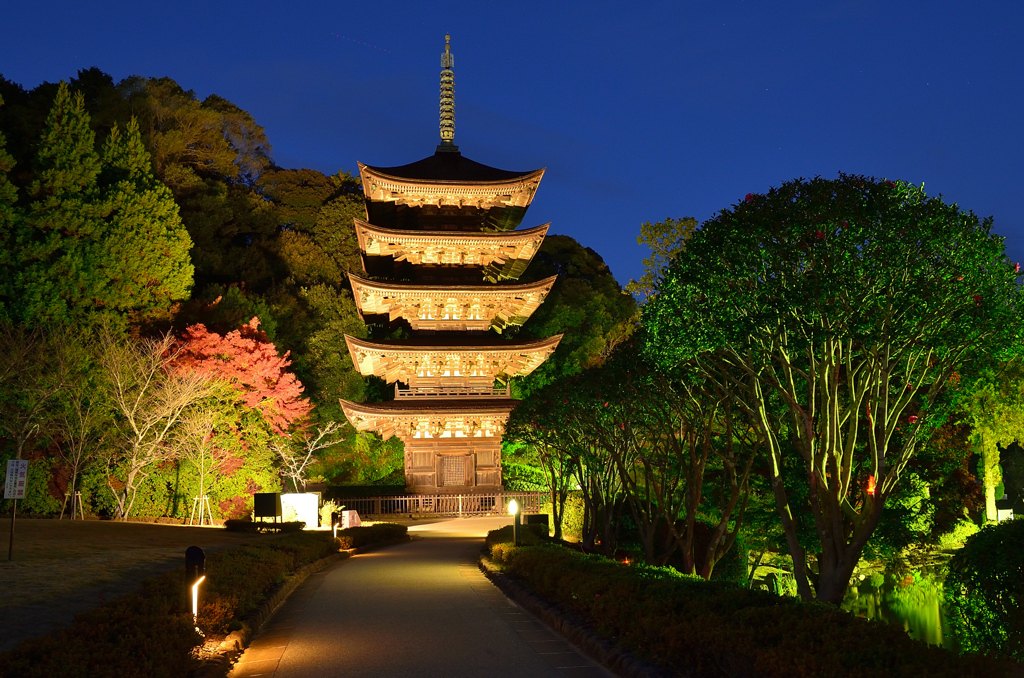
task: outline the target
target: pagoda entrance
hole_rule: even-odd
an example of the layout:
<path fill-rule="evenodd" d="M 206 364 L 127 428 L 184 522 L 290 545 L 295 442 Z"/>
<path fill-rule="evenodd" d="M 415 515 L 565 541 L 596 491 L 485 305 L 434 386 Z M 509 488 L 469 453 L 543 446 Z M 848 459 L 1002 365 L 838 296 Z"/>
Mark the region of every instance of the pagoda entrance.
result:
<path fill-rule="evenodd" d="M 494 492 L 501 491 L 500 438 L 495 437 L 477 438 L 452 438 L 430 439 L 415 438 L 405 441 L 406 453 L 406 484 L 408 492 L 418 494 L 463 494 L 469 492 Z"/>

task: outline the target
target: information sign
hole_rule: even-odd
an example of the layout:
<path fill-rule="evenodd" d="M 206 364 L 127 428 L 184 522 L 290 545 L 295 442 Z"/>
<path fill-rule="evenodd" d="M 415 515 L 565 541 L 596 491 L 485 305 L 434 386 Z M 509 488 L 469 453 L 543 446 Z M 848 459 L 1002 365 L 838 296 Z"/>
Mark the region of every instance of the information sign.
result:
<path fill-rule="evenodd" d="M 28 460 L 24 460 L 13 459 L 7 461 L 7 471 L 4 495 L 4 499 L 24 499 L 26 495 L 26 488 L 28 465 Z"/>

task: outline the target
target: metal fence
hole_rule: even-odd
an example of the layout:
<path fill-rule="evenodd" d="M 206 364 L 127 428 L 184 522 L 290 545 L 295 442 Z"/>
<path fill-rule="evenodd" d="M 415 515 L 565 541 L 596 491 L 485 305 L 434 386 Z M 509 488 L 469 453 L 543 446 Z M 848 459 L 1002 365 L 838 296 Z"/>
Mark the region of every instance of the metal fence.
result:
<path fill-rule="evenodd" d="M 490 493 L 393 496 L 389 497 L 341 498 L 335 500 L 349 510 L 355 510 L 361 515 L 472 515 L 507 514 L 510 500 L 515 499 L 523 514 L 540 513 L 548 497 L 547 493 L 535 492 L 500 492 Z"/>

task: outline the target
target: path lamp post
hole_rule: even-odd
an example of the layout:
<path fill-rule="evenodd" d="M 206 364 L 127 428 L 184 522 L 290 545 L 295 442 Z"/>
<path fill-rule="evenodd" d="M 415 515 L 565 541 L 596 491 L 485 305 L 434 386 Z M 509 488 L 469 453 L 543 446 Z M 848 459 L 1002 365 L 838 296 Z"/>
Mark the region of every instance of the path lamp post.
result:
<path fill-rule="evenodd" d="M 186 586 L 190 587 L 191 591 L 192 610 L 194 623 L 197 623 L 198 609 L 198 588 L 205 578 L 205 553 L 199 546 L 190 546 L 185 550 L 186 568 Z"/>
<path fill-rule="evenodd" d="M 519 546 L 520 509 L 515 499 L 512 499 L 509 504 L 508 508 L 509 514 L 513 516 L 513 542 L 514 546 Z"/>

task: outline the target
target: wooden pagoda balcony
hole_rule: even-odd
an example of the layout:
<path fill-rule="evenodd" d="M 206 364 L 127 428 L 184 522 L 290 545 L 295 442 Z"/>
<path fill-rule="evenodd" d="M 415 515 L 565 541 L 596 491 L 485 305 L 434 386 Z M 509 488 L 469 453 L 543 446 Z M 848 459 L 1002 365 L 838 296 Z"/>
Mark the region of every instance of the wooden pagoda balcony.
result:
<path fill-rule="evenodd" d="M 395 387 L 395 399 L 409 398 L 413 399 L 425 397 L 432 398 L 510 398 L 510 386 L 500 387 L 486 386 L 456 385 L 423 386 L 404 388 L 396 382 Z"/>

